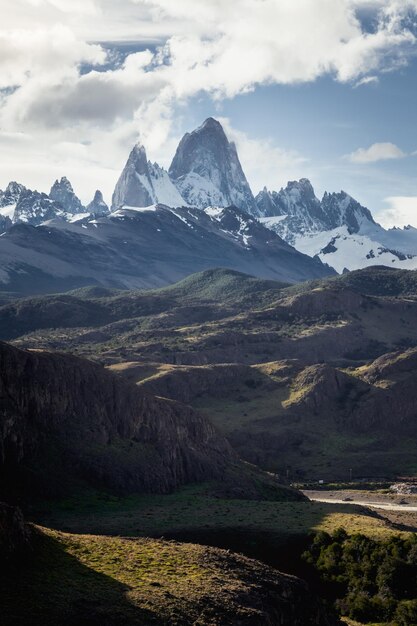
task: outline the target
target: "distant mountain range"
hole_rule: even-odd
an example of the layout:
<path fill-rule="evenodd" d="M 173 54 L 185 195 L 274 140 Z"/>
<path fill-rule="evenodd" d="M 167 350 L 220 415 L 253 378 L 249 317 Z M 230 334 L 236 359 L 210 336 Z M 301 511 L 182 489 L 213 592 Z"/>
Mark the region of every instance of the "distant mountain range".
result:
<path fill-rule="evenodd" d="M 121 287 L 155 287 L 177 280 L 194 271 L 219 266 L 251 273 L 260 277 L 295 282 L 377 264 L 411 269 L 417 267 L 417 229 L 412 228 L 385 230 L 375 222 L 370 211 L 344 192 L 326 193 L 319 201 L 309 180 L 292 181 L 278 192 L 264 189 L 254 197 L 242 168 L 235 145 L 229 141 L 220 123 L 209 117 L 200 127 L 182 138 L 168 171 L 148 160 L 144 146 L 134 146 L 114 190 L 110 210 L 98 189 L 88 206 L 83 206 L 66 177 L 56 180 L 48 194 L 28 189 L 18 182 L 11 182 L 0 194 L 0 288 L 7 291 L 40 292 L 66 289 L 93 283 Z"/>
<path fill-rule="evenodd" d="M 289 182 L 286 188 L 277 192 L 264 189 L 257 195 L 256 200 L 261 216 L 260 221 L 279 235 L 298 250 L 313 257 L 317 257 L 341 273 L 345 270 L 352 270 L 374 265 L 411 269 L 417 268 L 417 229 L 410 226 L 403 229 L 395 228 L 387 230 L 375 222 L 370 211 L 345 192 L 333 193 L 326 192 L 321 201 L 317 198 L 309 180 L 303 178 L 299 181 Z"/>

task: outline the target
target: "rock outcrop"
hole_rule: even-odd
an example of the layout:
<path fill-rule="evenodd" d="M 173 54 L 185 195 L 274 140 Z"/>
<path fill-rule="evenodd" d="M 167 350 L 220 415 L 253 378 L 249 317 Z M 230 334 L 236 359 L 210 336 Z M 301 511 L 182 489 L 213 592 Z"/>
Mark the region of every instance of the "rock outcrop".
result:
<path fill-rule="evenodd" d="M 15 181 L 11 181 L 7 186 L 5 190 L 0 192 L 0 207 L 5 207 L 13 205 L 16 205 L 22 192 L 26 189 L 23 185 Z"/>
<path fill-rule="evenodd" d="M 81 213 L 85 210 L 80 200 L 75 194 L 72 186 L 69 180 L 65 176 L 60 179 L 60 181 L 56 180 L 51 188 L 49 195 L 50 199 L 58 203 L 63 207 L 64 211 L 73 214 Z"/>
<path fill-rule="evenodd" d="M 108 206 L 104 200 L 102 192 L 100 190 L 96 190 L 93 200 L 87 205 L 86 210 L 87 212 L 92 214 L 96 216 L 102 216 L 106 215 L 110 212 Z"/>
<path fill-rule="evenodd" d="M 21 192 L 14 213 L 13 223 L 27 223 L 33 226 L 37 226 L 48 220 L 53 219 L 64 213 L 64 208 L 61 203 L 50 198 L 44 193 L 26 189 Z"/>
<path fill-rule="evenodd" d="M 0 344 L 0 455 L 1 477 L 0 492 L 6 494 L 18 488 L 20 484 L 54 492 L 62 491 L 75 480 L 82 480 L 96 486 L 104 486 L 119 492 L 167 492 L 185 483 L 220 478 L 228 464 L 238 461 L 228 444 L 207 421 L 189 407 L 155 397 L 120 379 L 96 364 L 68 355 L 21 351 L 6 344 Z"/>
<path fill-rule="evenodd" d="M 30 532 L 24 521 L 21 511 L 16 507 L 0 502 L 0 571 L 5 559 L 13 558 L 27 550 L 30 544 Z"/>

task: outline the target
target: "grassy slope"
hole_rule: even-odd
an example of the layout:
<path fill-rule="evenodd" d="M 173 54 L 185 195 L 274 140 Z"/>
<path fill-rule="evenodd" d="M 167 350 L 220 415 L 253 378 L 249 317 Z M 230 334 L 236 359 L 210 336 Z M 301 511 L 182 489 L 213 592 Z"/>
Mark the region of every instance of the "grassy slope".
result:
<path fill-rule="evenodd" d="M 224 563 L 222 568 L 206 548 L 188 544 L 167 543 L 146 539 L 136 543 L 132 537 L 161 537 L 225 548 L 259 559 L 283 571 L 302 576 L 307 572 L 300 557 L 313 532 L 321 530 L 332 532 L 343 526 L 351 534 L 360 532 L 376 539 L 383 539 L 396 534 L 407 535 L 386 522 L 385 517 L 350 504 L 336 505 L 307 502 L 281 503 L 223 499 L 210 495 L 210 486 L 200 486 L 189 487 L 168 496 L 155 496 L 120 498 L 90 492 L 52 506 L 45 503 L 43 510 L 33 511 L 31 517 L 60 531 L 43 530 L 43 545 L 49 547 L 40 560 L 31 560 L 32 564 L 19 584 L 19 602 L 11 584 L 10 606 L 21 607 L 24 599 L 24 611 L 40 611 L 49 618 L 41 623 L 54 623 L 55 611 L 77 607 L 100 607 L 99 619 L 108 618 L 110 625 L 115 612 L 118 620 L 132 619 L 129 623 L 148 624 L 165 619 L 170 624 L 186 624 L 205 607 L 209 609 L 207 623 L 203 613 L 200 624 L 228 624 L 227 617 L 232 614 L 247 616 L 244 597 L 254 589 L 240 562 Z M 47 595 L 44 581 L 39 589 L 32 582 L 47 580 Z M 139 607 L 140 611 L 133 619 L 132 607 Z M 259 570 L 256 576 L 257 584 L 263 585 Z M 219 621 L 210 621 L 214 615 L 222 615 Z M 101 536 L 86 536 L 87 532 Z M 131 538 L 121 539 L 120 534 Z"/>
<path fill-rule="evenodd" d="M 66 297 L 78 297 L 77 315 L 93 318 L 98 325 L 102 315 L 120 320 L 97 328 L 93 326 L 37 331 L 16 341 L 21 345 L 70 350 L 109 363 L 120 364 L 119 371 L 128 373 L 124 361 L 141 360 L 136 380 L 162 374 L 174 363 L 200 364 L 233 361 L 251 364 L 263 363 L 290 355 L 313 362 L 324 356 L 338 365 L 357 364 L 380 353 L 408 343 L 417 344 L 416 303 L 409 299 L 417 293 L 416 273 L 375 268 L 301 286 L 284 288 L 278 283 L 263 281 L 225 270 L 215 270 L 196 274 L 173 286 L 151 292 L 108 292 L 85 290 Z M 355 476 L 413 473 L 417 470 L 417 451 L 414 439 L 388 440 L 378 432 L 361 434 L 346 431 L 343 426 L 343 413 L 335 405 L 333 417 L 290 411 L 286 405 L 292 394 L 291 381 L 283 385 L 250 389 L 242 381 L 228 390 L 228 398 L 206 393 L 195 403 L 230 439 L 245 458 L 286 476 L 288 470 L 292 478 L 348 479 L 351 467 Z M 367 300 L 350 311 L 327 311 L 328 299 L 324 298 L 321 310 L 320 299 L 329 291 L 336 296 L 346 288 L 379 296 L 382 292 L 390 294 L 390 298 Z M 33 320 L 31 304 L 26 301 L 22 324 Z M 42 316 L 47 300 L 37 299 Z M 302 302 L 306 293 L 312 301 Z M 15 305 L 24 308 L 24 300 Z M 406 298 L 392 298 L 393 293 Z"/>
<path fill-rule="evenodd" d="M 287 293 L 303 293 L 315 288 L 347 288 L 363 294 L 379 296 L 417 296 L 417 271 L 394 269 L 383 266 L 374 266 L 325 279 L 309 281 L 290 286 L 284 291 Z"/>
<path fill-rule="evenodd" d="M 212 531 L 224 532 L 231 530 L 252 533 L 268 533 L 274 537 L 274 544 L 282 546 L 290 538 L 307 536 L 318 529 L 330 532 L 342 526 L 351 533 L 360 531 L 375 538 L 383 538 L 397 531 L 380 516 L 371 514 L 364 508 L 349 504 L 337 505 L 308 502 L 279 502 L 236 499 L 232 500 L 211 496 L 210 490 L 201 485 L 188 487 L 168 496 L 134 496 L 122 498 L 89 492 L 53 505 L 45 503 L 43 507 L 32 510 L 31 518 L 42 524 L 65 531 L 81 533 L 90 532 L 107 535 L 118 534 L 132 536 L 152 536 L 156 537 L 192 534 L 198 530 L 208 534 Z"/>
<path fill-rule="evenodd" d="M 152 624 L 182 625 L 193 624 L 231 624 L 240 623 L 263 624 L 268 614 L 268 592 L 262 589 L 263 584 L 271 591 L 274 584 L 272 572 L 264 566 L 239 556 L 196 545 L 145 539 L 134 540 L 125 538 L 62 533 L 42 528 L 36 528 L 33 551 L 25 565 L 8 572 L 7 579 L 0 587 L 1 622 L 3 626 L 74 624 L 97 624 L 116 625 L 125 623 L 144 626 Z M 279 585 L 274 590 L 279 596 Z"/>
<path fill-rule="evenodd" d="M 387 439 L 387 435 L 380 432 L 355 433 L 344 428 L 338 419 L 337 406 L 332 417 L 322 414 L 314 415 L 300 412 L 296 415 L 286 410 L 285 403 L 291 396 L 291 391 L 282 389 L 263 394 L 242 390 L 242 394 L 232 395 L 228 399 L 204 397 L 194 402 L 194 406 L 209 419 L 226 435 L 242 457 L 252 462 L 257 462 L 266 470 L 276 472 L 283 478 L 310 480 L 349 480 L 351 467 L 355 478 L 370 476 L 377 477 L 394 477 L 401 474 L 412 475 L 417 472 L 417 442 L 411 437 Z"/>
<path fill-rule="evenodd" d="M 95 290 L 64 295 L 22 300 L 0 308 L 0 325 L 3 339 L 15 339 L 24 346 L 73 350 L 108 362 L 143 359 L 165 362 L 219 362 L 236 361 L 254 363 L 305 354 L 307 359 L 322 358 L 333 360 L 347 359 L 358 360 L 374 357 L 396 346 L 417 344 L 417 329 L 414 323 L 416 303 L 410 301 L 410 294 L 415 294 L 413 272 L 406 273 L 407 280 L 398 273 L 398 284 L 407 283 L 400 294 L 407 300 L 369 299 L 348 311 L 342 295 L 340 305 L 331 311 L 328 293 L 334 293 L 336 299 L 348 289 L 355 293 L 374 293 L 373 284 L 381 272 L 375 269 L 376 277 L 371 280 L 365 271 L 353 273 L 348 278 L 340 277 L 289 288 L 271 281 L 263 281 L 225 270 L 212 270 L 194 275 L 173 286 L 155 291 L 125 292 L 98 297 Z M 393 280 L 386 287 L 387 294 L 392 295 Z M 302 302 L 306 296 L 311 297 L 311 304 Z"/>
<path fill-rule="evenodd" d="M 362 432 L 350 426 L 345 417 L 347 408 L 353 409 L 361 397 L 361 389 L 355 387 L 358 376 L 363 376 L 368 368 L 350 371 L 352 388 L 345 398 L 345 391 L 340 391 L 340 397 L 330 397 L 320 410 L 300 402 L 304 396 L 314 395 L 316 389 L 301 386 L 297 377 L 303 370 L 303 364 L 295 361 L 270 363 L 243 369 L 239 378 L 231 377 L 226 385 L 226 375 L 206 392 L 200 393 L 198 377 L 205 370 L 210 377 L 213 367 L 196 368 L 154 364 L 152 369 L 133 363 L 112 366 L 113 370 L 156 391 L 163 380 L 170 377 L 173 382 L 170 386 L 174 393 L 182 380 L 190 388 L 191 404 L 211 421 L 226 435 L 242 457 L 284 478 L 311 480 L 348 480 L 351 467 L 355 477 L 370 475 L 379 476 L 394 476 L 405 472 L 411 474 L 417 471 L 417 444 L 415 438 L 410 436 L 395 437 L 377 428 Z"/>

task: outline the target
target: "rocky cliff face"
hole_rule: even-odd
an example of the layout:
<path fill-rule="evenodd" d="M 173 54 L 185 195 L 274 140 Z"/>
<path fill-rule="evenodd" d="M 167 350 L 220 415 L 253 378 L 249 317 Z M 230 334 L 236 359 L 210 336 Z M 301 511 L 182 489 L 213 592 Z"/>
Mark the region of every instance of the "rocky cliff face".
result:
<path fill-rule="evenodd" d="M 17 507 L 10 506 L 4 503 L 0 502 L 0 556 L 1 562 L 0 569 L 2 568 L 5 559 L 13 558 L 27 550 L 30 544 L 30 533 L 29 528 L 25 525 L 22 513 Z"/>
<path fill-rule="evenodd" d="M 5 190 L 3 191 L 0 190 L 0 207 L 5 207 L 17 204 L 21 193 L 26 189 L 24 186 L 12 180 L 7 186 Z"/>
<path fill-rule="evenodd" d="M 126 164 L 116 185 L 112 200 L 112 209 L 116 210 L 124 206 L 141 208 L 160 203 L 175 207 L 184 205 L 184 201 L 171 181 L 167 172 L 156 163 L 151 163 L 147 160 L 146 151 L 143 145 L 137 144 L 132 150 Z"/>
<path fill-rule="evenodd" d="M 13 223 L 27 223 L 35 226 L 39 225 L 48 220 L 54 219 L 64 213 L 63 206 L 58 202 L 51 199 L 46 194 L 26 189 L 21 192 L 14 212 Z"/>
<path fill-rule="evenodd" d="M 0 491 L 6 494 L 22 486 L 41 489 L 59 493 L 75 480 L 83 480 L 95 486 L 106 486 L 118 492 L 167 492 L 185 483 L 220 477 L 228 464 L 236 461 L 234 454 L 227 443 L 208 422 L 190 408 L 170 401 L 159 399 L 116 377 L 101 367 L 90 362 L 67 355 L 25 352 L 0 343 L 0 464 L 2 468 Z"/>
<path fill-rule="evenodd" d="M 96 190 L 93 200 L 87 205 L 86 210 L 89 213 L 95 216 L 102 216 L 107 215 L 110 211 L 108 206 L 104 200 L 102 192 L 100 190 Z"/>
<path fill-rule="evenodd" d="M 12 225 L 12 220 L 6 215 L 1 215 L 0 213 L 0 234 L 1 234 L 7 231 Z"/>
<path fill-rule="evenodd" d="M 112 199 L 112 206 L 113 210 L 117 209 L 123 206 L 145 207 L 152 205 L 154 201 L 148 167 L 145 147 L 137 143 L 132 150 L 125 166 L 116 185 Z"/>
<path fill-rule="evenodd" d="M 63 207 L 64 211 L 73 214 L 81 213 L 85 210 L 80 200 L 75 194 L 70 182 L 65 176 L 58 181 L 57 179 L 51 188 L 49 195 L 50 199 L 58 203 Z"/>
<path fill-rule="evenodd" d="M 376 225 L 370 211 L 345 192 L 342 191 L 338 193 L 325 193 L 321 202 L 321 206 L 324 216 L 326 230 L 331 230 L 346 225 L 350 233 L 358 233 L 365 222 L 369 225 Z"/>
<path fill-rule="evenodd" d="M 204 208 L 210 206 L 217 206 L 224 207 L 233 205 L 253 215 L 257 215 L 258 211 L 254 198 L 241 166 L 237 153 L 235 145 L 228 140 L 220 123 L 212 118 L 208 118 L 203 125 L 191 133 L 187 133 L 181 140 L 169 170 L 169 175 L 183 197 L 189 205 Z"/>

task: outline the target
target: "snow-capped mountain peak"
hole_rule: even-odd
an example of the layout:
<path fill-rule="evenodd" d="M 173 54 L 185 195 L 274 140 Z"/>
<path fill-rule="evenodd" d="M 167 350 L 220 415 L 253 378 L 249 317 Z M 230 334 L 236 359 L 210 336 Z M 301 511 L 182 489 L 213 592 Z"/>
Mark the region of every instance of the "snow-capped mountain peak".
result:
<path fill-rule="evenodd" d="M 52 201 L 59 203 L 65 211 L 71 214 L 83 213 L 85 210 L 79 198 L 75 194 L 72 186 L 69 180 L 64 175 L 60 180 L 56 180 L 50 190 L 49 197 Z"/>
<path fill-rule="evenodd" d="M 307 178 L 303 178 L 298 181 L 290 181 L 286 187 L 277 192 L 270 192 L 266 188 L 257 195 L 256 199 L 259 210 L 264 217 L 264 223 L 274 230 L 287 241 L 292 244 L 301 236 L 328 231 L 343 226 L 347 226 L 350 232 L 358 232 L 363 228 L 376 225 L 370 211 L 361 205 L 344 191 L 337 193 L 325 193 L 321 201 L 316 196 L 311 182 Z"/>
<path fill-rule="evenodd" d="M 281 188 L 279 192 L 274 191 L 270 192 L 266 188 L 257 195 L 256 200 L 259 211 L 269 221 L 265 223 L 289 243 L 293 244 L 296 234 L 314 232 L 324 230 L 323 215 L 320 202 L 316 196 L 310 180 L 303 178 L 298 181 L 290 181 L 285 188 Z M 280 217 L 280 220 L 270 220 L 269 218 Z"/>
<path fill-rule="evenodd" d="M 170 206 L 181 206 L 185 202 L 171 181 L 167 172 L 156 163 L 152 163 L 147 160 L 146 150 L 143 145 L 137 144 L 133 147 L 126 164 L 116 185 L 112 200 L 112 210 L 114 211 L 124 206 L 141 207 L 145 207 L 159 203 L 166 204 Z"/>
<path fill-rule="evenodd" d="M 417 268 L 417 230 L 394 229 L 387 231 L 374 221 L 371 212 L 343 190 L 337 193 L 325 193 L 320 202 L 315 195 L 313 188 L 307 179 L 288 183 L 287 187 L 279 192 L 270 192 L 264 188 L 256 198 L 260 210 L 266 217 L 260 218 L 263 225 L 275 232 L 299 251 L 313 257 L 317 257 L 340 272 L 357 269 L 376 264 L 410 269 Z"/>
<path fill-rule="evenodd" d="M 58 216 L 64 216 L 64 211 L 62 205 L 48 197 L 47 194 L 25 189 L 20 195 L 14 211 L 13 223 L 27 223 L 35 226 L 39 225 L 48 220 L 54 219 Z"/>
<path fill-rule="evenodd" d="M 87 205 L 86 209 L 87 213 L 97 216 L 107 215 L 110 211 L 108 206 L 104 200 L 102 192 L 100 190 L 96 190 L 93 200 Z"/>
<path fill-rule="evenodd" d="M 170 177 L 186 202 L 190 205 L 202 209 L 212 205 L 225 207 L 233 205 L 254 215 L 259 213 L 252 193 L 239 160 L 235 144 L 229 141 L 221 124 L 213 118 L 208 118 L 202 125 L 190 133 L 186 133 L 180 142 L 169 170 Z"/>
<path fill-rule="evenodd" d="M 0 191 L 0 207 L 6 207 L 17 204 L 19 198 L 21 193 L 26 189 L 23 185 L 14 181 L 10 181 L 4 191 Z"/>
<path fill-rule="evenodd" d="M 368 222 L 373 225 L 375 224 L 374 220 L 370 211 L 364 207 L 351 196 L 342 190 L 340 193 L 325 193 L 321 202 L 321 206 L 324 214 L 324 221 L 328 230 L 346 225 L 350 232 L 358 233 L 361 229 L 362 225 L 364 225 Z"/>

